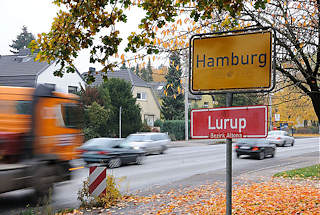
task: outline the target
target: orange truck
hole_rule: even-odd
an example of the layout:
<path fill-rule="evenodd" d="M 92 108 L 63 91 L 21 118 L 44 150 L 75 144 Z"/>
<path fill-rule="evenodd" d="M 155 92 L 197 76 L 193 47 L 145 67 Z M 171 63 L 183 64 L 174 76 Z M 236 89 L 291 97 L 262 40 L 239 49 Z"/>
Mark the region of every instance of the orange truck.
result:
<path fill-rule="evenodd" d="M 10 87 L 0 86 L 0 189 L 0 194 L 11 191 L 27 188 L 34 188 L 38 196 L 46 195 L 55 182 L 60 182 L 70 179 L 70 161 L 78 157 L 78 153 L 76 149 L 83 143 L 83 135 L 81 131 L 82 114 L 79 102 L 79 97 L 75 95 L 56 92 L 51 88 L 44 85 L 38 85 L 36 88 Z"/>

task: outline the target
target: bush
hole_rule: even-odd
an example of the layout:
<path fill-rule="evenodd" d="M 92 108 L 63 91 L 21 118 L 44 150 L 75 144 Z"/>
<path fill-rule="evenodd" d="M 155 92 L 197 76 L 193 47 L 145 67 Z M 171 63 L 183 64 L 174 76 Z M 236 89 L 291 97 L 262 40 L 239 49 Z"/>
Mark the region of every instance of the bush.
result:
<path fill-rule="evenodd" d="M 163 121 L 159 119 L 157 119 L 154 123 L 154 127 L 161 127 L 159 128 L 163 127 Z"/>
<path fill-rule="evenodd" d="M 151 129 L 148 125 L 146 121 L 142 124 L 141 130 L 139 131 L 144 132 L 150 132 L 151 130 Z"/>
<path fill-rule="evenodd" d="M 163 122 L 163 126 L 161 128 L 161 132 L 167 132 L 169 136 L 170 136 L 172 140 L 184 140 L 185 138 L 185 121 L 183 120 L 168 120 Z M 189 130 L 189 138 L 190 136 L 190 120 L 188 124 Z"/>
<path fill-rule="evenodd" d="M 310 127 L 301 127 L 296 129 L 294 133 L 303 134 L 318 134 L 319 132 L 319 128 L 316 126 L 312 126 Z"/>
<path fill-rule="evenodd" d="M 101 207 L 108 208 L 115 205 L 121 199 L 121 195 L 119 189 L 119 185 L 117 185 L 115 178 L 113 175 L 107 175 L 106 182 L 106 194 L 99 197 L 94 196 L 90 195 L 89 190 L 89 180 L 84 181 L 81 190 L 78 191 L 78 198 L 81 202 L 81 207 L 86 208 L 97 207 Z M 121 182 L 120 180 L 119 183 Z"/>

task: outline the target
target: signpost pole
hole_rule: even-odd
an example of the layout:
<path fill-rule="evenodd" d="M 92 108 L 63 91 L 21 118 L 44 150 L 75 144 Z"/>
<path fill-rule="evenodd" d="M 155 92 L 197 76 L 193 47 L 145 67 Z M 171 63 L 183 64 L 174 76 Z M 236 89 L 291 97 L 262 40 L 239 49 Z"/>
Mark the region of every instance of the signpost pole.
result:
<path fill-rule="evenodd" d="M 231 138 L 226 140 L 226 215 L 232 215 L 232 140 Z M 227 107 L 231 107 L 232 106 L 233 94 L 231 93 L 227 93 L 226 96 L 226 105 Z"/>

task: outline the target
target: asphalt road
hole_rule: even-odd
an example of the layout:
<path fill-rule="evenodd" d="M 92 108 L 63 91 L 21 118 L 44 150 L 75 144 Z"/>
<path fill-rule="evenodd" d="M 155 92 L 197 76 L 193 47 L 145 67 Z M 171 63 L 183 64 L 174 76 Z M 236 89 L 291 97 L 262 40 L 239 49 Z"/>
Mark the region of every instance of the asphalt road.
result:
<path fill-rule="evenodd" d="M 170 148 L 164 155 L 157 155 L 147 156 L 143 165 L 133 165 L 125 166 L 107 171 L 118 178 L 124 178 L 119 189 L 123 192 L 127 192 L 131 193 L 139 190 L 146 193 L 150 190 L 154 190 L 158 187 L 169 185 L 191 185 L 202 184 L 208 181 L 220 180 L 223 181 L 225 177 L 225 168 L 226 148 L 225 144 L 213 145 L 198 144 L 193 143 L 191 147 L 182 147 Z M 253 175 L 262 175 L 268 173 L 274 173 L 285 169 L 289 169 L 306 166 L 319 163 L 319 138 L 307 138 L 305 139 L 296 139 L 295 147 L 278 147 L 274 158 L 267 158 L 263 160 L 250 159 L 245 157 L 238 160 L 233 154 L 233 176 L 248 175 L 249 177 Z M 52 199 L 53 208 L 76 208 L 80 205 L 77 199 L 77 192 L 81 187 L 83 182 L 88 176 L 88 168 L 84 168 L 79 170 L 74 170 L 72 181 L 57 184 Z M 20 209 L 25 207 L 32 195 L 32 190 L 22 190 L 8 193 L 0 195 L 0 214 L 13 214 Z M 74 161 L 74 164 L 81 165 L 81 161 Z"/>

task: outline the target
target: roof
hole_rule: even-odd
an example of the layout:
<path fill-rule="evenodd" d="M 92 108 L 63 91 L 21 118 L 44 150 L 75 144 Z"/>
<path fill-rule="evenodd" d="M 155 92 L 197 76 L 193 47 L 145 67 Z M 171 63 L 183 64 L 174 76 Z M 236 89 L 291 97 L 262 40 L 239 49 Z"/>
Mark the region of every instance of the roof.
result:
<path fill-rule="evenodd" d="M 150 86 L 157 97 L 160 98 L 164 95 L 164 91 L 166 84 L 165 82 L 152 82 L 148 83 L 149 85 Z"/>
<path fill-rule="evenodd" d="M 158 107 L 160 107 L 160 105 L 158 101 L 154 91 L 152 90 L 152 86 L 147 82 L 143 80 L 132 72 L 131 70 L 127 69 L 121 69 L 123 70 L 119 70 L 112 72 L 107 72 L 107 75 L 108 79 L 113 78 L 118 78 L 126 81 L 130 83 L 131 83 L 132 87 L 136 86 L 137 87 L 145 87 L 150 88 L 155 101 Z M 98 86 L 104 83 L 101 72 L 95 73 L 97 72 L 94 72 L 92 73 L 95 78 L 95 82 L 92 83 L 91 86 Z M 82 73 L 82 77 L 83 77 L 89 73 L 87 71 L 86 73 Z"/>
<path fill-rule="evenodd" d="M 108 79 L 113 78 L 117 78 L 128 81 L 132 86 L 149 87 L 147 82 L 143 80 L 132 72 L 131 70 L 123 69 L 122 70 L 118 70 L 113 72 L 107 72 L 107 75 Z M 102 76 L 101 72 L 97 72 L 99 73 L 97 75 L 94 71 L 93 75 L 95 78 L 95 82 L 92 83 L 93 86 L 98 86 L 104 82 Z M 86 73 L 81 74 L 84 75 L 88 73 Z"/>
<path fill-rule="evenodd" d="M 26 49 L 24 50 L 20 50 L 18 55 L 6 55 L 0 56 L 0 86 L 7 86 L 30 87 L 35 87 L 36 83 L 37 76 L 48 68 L 51 64 L 44 62 L 34 61 L 34 56 L 31 55 L 30 50 Z M 82 77 L 77 69 L 76 72 L 82 79 Z"/>
<path fill-rule="evenodd" d="M 33 56 L 10 55 L 0 56 L 0 85 L 13 86 L 30 87 L 34 87 L 36 82 L 35 81 L 38 73 L 46 69 L 50 65 L 45 62 L 35 62 Z"/>

